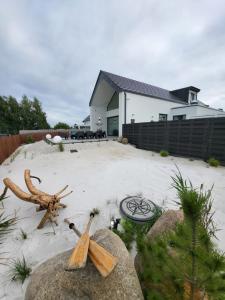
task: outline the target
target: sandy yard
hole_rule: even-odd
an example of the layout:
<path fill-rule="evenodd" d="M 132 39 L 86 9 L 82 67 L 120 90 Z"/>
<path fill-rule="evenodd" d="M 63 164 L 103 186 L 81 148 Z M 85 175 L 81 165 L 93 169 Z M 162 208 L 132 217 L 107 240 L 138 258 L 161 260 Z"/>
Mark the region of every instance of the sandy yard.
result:
<path fill-rule="evenodd" d="M 0 178 L 8 177 L 26 191 L 23 174 L 25 168 L 31 169 L 31 174 L 39 177 L 43 180 L 40 185 L 34 179 L 34 183 L 40 189 L 50 193 L 54 193 L 67 184 L 74 192 L 62 201 L 69 206 L 65 209 L 61 210 L 58 218 L 59 226 L 53 228 L 49 222 L 41 231 L 36 229 L 44 212 L 36 212 L 35 205 L 19 200 L 9 191 L 9 198 L 4 201 L 5 212 L 8 216 L 16 211 L 19 220 L 14 231 L 8 236 L 0 252 L 7 252 L 3 257 L 12 258 L 20 258 L 24 255 L 27 261 L 34 268 L 43 261 L 56 254 L 74 246 L 76 242 L 76 237 L 67 227 L 63 221 L 64 217 L 70 217 L 81 230 L 87 221 L 90 210 L 95 207 L 99 208 L 102 213 L 95 219 L 91 229 L 92 233 L 99 228 L 108 227 L 112 216 L 119 217 L 118 204 L 125 196 L 139 193 L 166 208 L 174 207 L 176 196 L 175 190 L 171 188 L 171 176 L 176 169 L 175 164 L 179 167 L 184 177 L 190 179 L 195 187 L 203 183 L 208 190 L 214 183 L 213 193 L 215 214 L 215 220 L 219 229 L 217 242 L 221 250 L 225 251 L 225 241 L 224 237 L 225 227 L 225 167 L 216 168 L 208 167 L 205 162 L 197 160 L 192 161 L 184 158 L 170 157 L 163 158 L 156 153 L 137 149 L 130 145 L 123 145 L 113 141 L 97 143 L 89 143 L 69 145 L 65 145 L 65 152 L 59 152 L 57 146 L 51 146 L 43 142 L 22 146 L 19 153 L 12 162 L 8 158 L 0 167 Z M 28 280 L 22 285 L 9 282 L 8 274 L 8 267 L 0 265 L 0 299 L 8 300 L 23 299 L 24 293 Z M 20 236 L 21 228 L 28 234 L 28 240 L 22 240 Z M 78 153 L 70 153 L 69 149 L 77 149 Z M 0 191 L 4 190 L 1 182 Z"/>

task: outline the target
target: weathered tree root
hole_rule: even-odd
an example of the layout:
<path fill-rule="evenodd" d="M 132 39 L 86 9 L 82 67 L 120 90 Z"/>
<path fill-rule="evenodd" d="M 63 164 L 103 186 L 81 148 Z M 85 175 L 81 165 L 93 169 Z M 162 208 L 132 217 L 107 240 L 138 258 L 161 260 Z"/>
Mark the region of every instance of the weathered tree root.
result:
<path fill-rule="evenodd" d="M 31 180 L 30 177 L 30 172 L 29 170 L 25 170 L 24 177 L 25 177 L 25 181 L 29 191 L 32 193 L 30 194 L 29 194 L 25 192 L 18 186 L 8 178 L 5 178 L 3 181 L 6 187 L 10 189 L 19 199 L 39 205 L 39 208 L 37 208 L 37 211 L 47 210 L 37 228 L 39 229 L 43 227 L 47 220 L 48 220 L 57 224 L 55 218 L 58 214 L 58 209 L 60 208 L 64 208 L 67 206 L 59 202 L 61 199 L 69 195 L 72 191 L 64 195 L 59 195 L 69 186 L 67 186 L 57 193 L 53 195 L 48 194 L 39 190 L 33 185 Z"/>

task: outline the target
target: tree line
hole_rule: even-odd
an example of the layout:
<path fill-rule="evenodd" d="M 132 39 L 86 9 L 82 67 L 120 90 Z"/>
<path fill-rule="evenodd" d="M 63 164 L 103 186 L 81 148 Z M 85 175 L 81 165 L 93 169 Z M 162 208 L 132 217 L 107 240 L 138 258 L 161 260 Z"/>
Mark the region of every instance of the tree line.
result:
<path fill-rule="evenodd" d="M 40 101 L 35 97 L 31 100 L 25 94 L 20 102 L 15 98 L 11 96 L 5 97 L 7 96 L 0 96 L 0 133 L 9 134 L 17 134 L 20 130 L 24 129 L 28 130 L 41 129 L 46 129 L 51 128 L 47 121 L 46 113 L 42 110 L 42 106 Z"/>
<path fill-rule="evenodd" d="M 50 129 L 50 125 L 47 121 L 47 117 L 45 113 L 42 108 L 41 102 L 35 97 L 33 99 L 29 99 L 25 94 L 19 102 L 15 97 L 9 96 L 8 97 L 4 96 L 0 96 L 0 134 L 18 134 L 19 130 L 31 130 L 46 129 Z M 68 129 L 71 127 L 67 124 L 62 122 L 58 122 L 54 127 L 54 129 Z"/>

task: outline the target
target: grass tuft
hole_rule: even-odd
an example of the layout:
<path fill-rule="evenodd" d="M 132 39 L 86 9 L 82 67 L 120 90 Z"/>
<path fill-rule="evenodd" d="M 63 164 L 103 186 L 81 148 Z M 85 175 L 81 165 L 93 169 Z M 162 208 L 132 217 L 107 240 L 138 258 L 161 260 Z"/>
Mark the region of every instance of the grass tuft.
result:
<path fill-rule="evenodd" d="M 33 137 L 31 136 L 33 135 L 28 135 L 26 138 L 25 142 L 26 144 L 30 144 L 35 142 Z"/>
<path fill-rule="evenodd" d="M 90 211 L 90 215 L 95 215 L 93 216 L 98 215 L 100 214 L 100 210 L 97 208 L 93 208 L 91 212 Z"/>
<path fill-rule="evenodd" d="M 5 187 L 3 192 L 0 196 L 0 203 L 2 203 L 2 207 L 4 208 L 3 200 L 9 197 L 6 196 L 7 190 L 9 188 Z"/>
<path fill-rule="evenodd" d="M 27 233 L 22 229 L 21 228 L 20 233 L 21 239 L 26 240 L 28 237 Z"/>
<path fill-rule="evenodd" d="M 16 216 L 11 218 L 7 216 L 4 216 L 4 213 L 1 213 L 0 216 L 0 243 L 1 245 L 6 234 L 10 233 L 13 229 L 13 227 L 16 223 L 17 222 L 17 218 Z"/>
<path fill-rule="evenodd" d="M 169 152 L 165 150 L 161 150 L 160 153 L 160 154 L 161 157 L 165 157 L 169 156 Z"/>
<path fill-rule="evenodd" d="M 207 161 L 210 166 L 217 167 L 220 165 L 220 161 L 216 159 L 213 157 L 212 157 L 207 160 L 209 161 Z"/>
<path fill-rule="evenodd" d="M 30 276 L 32 270 L 30 266 L 27 263 L 24 256 L 23 257 L 21 260 L 19 259 L 12 260 L 10 264 L 10 273 L 9 273 L 11 281 L 19 281 L 22 283 L 24 283 L 25 279 Z"/>
<path fill-rule="evenodd" d="M 60 152 L 64 152 L 64 146 L 62 142 L 58 144 L 58 147 Z"/>

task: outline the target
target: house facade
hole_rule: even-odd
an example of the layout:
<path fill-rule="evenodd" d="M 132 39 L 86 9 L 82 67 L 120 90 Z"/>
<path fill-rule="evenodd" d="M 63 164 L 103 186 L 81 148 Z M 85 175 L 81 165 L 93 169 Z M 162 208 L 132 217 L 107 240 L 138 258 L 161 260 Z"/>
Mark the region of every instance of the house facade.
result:
<path fill-rule="evenodd" d="M 90 115 L 88 115 L 82 122 L 84 125 L 85 126 L 90 126 Z"/>
<path fill-rule="evenodd" d="M 95 131 L 100 128 L 106 132 L 108 136 L 122 136 L 122 125 L 128 123 L 137 122 L 163 121 L 185 119 L 213 117 L 225 117 L 225 111 L 212 108 L 198 100 L 199 89 L 192 86 L 171 91 L 156 87 L 148 84 L 124 77 L 103 71 L 100 71 L 99 75 L 92 94 L 89 105 L 90 107 L 90 122 L 91 130 Z"/>

